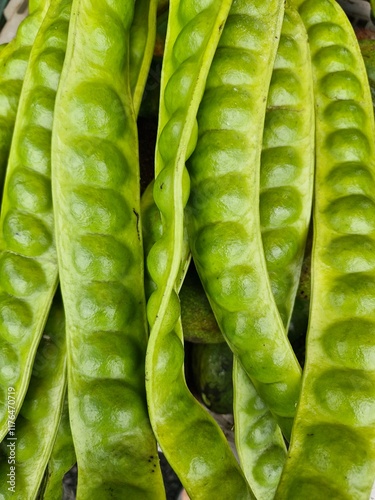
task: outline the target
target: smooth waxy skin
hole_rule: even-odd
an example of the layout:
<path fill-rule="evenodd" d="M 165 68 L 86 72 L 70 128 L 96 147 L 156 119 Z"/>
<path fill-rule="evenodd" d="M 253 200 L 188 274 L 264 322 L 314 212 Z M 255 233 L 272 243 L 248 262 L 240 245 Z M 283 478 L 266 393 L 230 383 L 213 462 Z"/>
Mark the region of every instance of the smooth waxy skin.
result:
<path fill-rule="evenodd" d="M 0 181 L 1 193 L 6 170 L 7 164 L 19 99 L 31 49 L 41 23 L 49 6 L 49 0 L 41 3 L 33 11 L 20 25 L 15 38 L 1 50 L 0 65 Z"/>
<path fill-rule="evenodd" d="M 276 499 L 319 498 L 368 500 L 375 475 L 375 341 L 374 331 L 375 311 L 375 214 L 374 191 L 375 163 L 373 109 L 365 70 L 354 33 L 344 13 L 336 2 L 328 0 L 295 2 L 307 29 L 313 65 L 316 106 L 316 184 L 314 204 L 314 238 L 312 256 L 312 289 L 303 386 L 287 461 L 276 495 Z"/>
<path fill-rule="evenodd" d="M 129 56 L 130 84 L 134 107 L 136 115 L 138 115 L 145 87 L 154 49 L 156 33 L 157 0 L 135 0 L 133 21 L 130 31 L 130 52 Z"/>
<path fill-rule="evenodd" d="M 189 193 L 189 179 L 185 167 L 185 161 L 194 147 L 196 131 L 196 114 L 203 91 L 206 78 L 231 2 L 227 1 L 170 1 L 169 19 L 161 81 L 161 94 L 155 171 L 156 177 L 153 193 L 156 204 L 161 213 L 162 235 L 151 249 L 147 259 L 148 272 L 156 287 L 148 302 L 147 309 L 151 329 L 146 358 L 146 387 L 150 417 L 154 432 L 162 450 L 190 496 L 194 498 L 252 498 L 245 479 L 225 438 L 217 424 L 197 402 L 186 386 L 183 368 L 184 360 L 183 337 L 180 321 L 180 306 L 177 294 L 181 267 L 185 266 L 184 209 Z"/>
<path fill-rule="evenodd" d="M 16 412 L 20 409 L 29 381 L 33 361 L 58 281 L 57 255 L 55 249 L 50 176 L 51 134 L 54 100 L 65 53 L 71 2 L 67 0 L 53 0 L 40 28 L 31 52 L 29 65 L 26 71 L 6 174 L 0 221 L 0 350 L 4 353 L 0 378 L 0 438 L 7 432 L 6 392 L 8 386 L 14 386 L 17 395 Z M 6 366 L 13 366 L 11 371 Z"/>
<path fill-rule="evenodd" d="M 91 2 L 87 0 L 73 1 L 71 28 L 69 32 L 67 55 L 56 101 L 52 148 L 52 181 L 60 278 L 67 325 L 69 406 L 71 425 L 79 472 L 77 499 L 109 498 L 160 499 L 165 497 L 156 444 L 148 418 L 144 383 L 144 362 L 147 340 L 147 329 L 143 283 L 143 252 L 139 217 L 140 211 L 136 124 L 128 77 L 129 51 L 129 34 L 134 6 L 132 1 Z"/>
<path fill-rule="evenodd" d="M 279 423 L 285 436 L 289 438 L 300 387 L 301 371 L 288 340 L 272 294 L 263 253 L 259 219 L 259 175 L 262 135 L 268 88 L 280 33 L 284 2 L 275 1 L 267 4 L 260 2 L 234 2 L 210 71 L 198 116 L 199 137 L 196 149 L 187 164 L 191 179 L 191 193 L 189 204 L 192 255 L 219 325 L 227 341 Z M 295 208 L 293 204 L 291 213 L 295 216 Z"/>
<path fill-rule="evenodd" d="M 260 215 L 263 244 L 269 279 L 276 303 L 286 330 L 290 320 L 299 279 L 305 244 L 311 213 L 314 158 L 314 118 L 311 65 L 305 28 L 297 12 L 287 2 L 285 10 L 279 45 L 269 89 L 264 131 L 260 171 Z M 235 362 L 233 371 L 235 432 L 236 446 L 244 472 L 256 496 L 263 499 L 273 499 L 286 457 L 286 447 L 280 431 L 266 404 L 262 401 L 239 363 Z M 291 200 L 295 205 L 295 216 L 291 219 L 284 215 L 291 212 Z"/>
<path fill-rule="evenodd" d="M 76 462 L 76 457 L 71 432 L 69 419 L 68 402 L 66 397 L 62 410 L 61 418 L 57 432 L 56 437 L 46 470 L 43 485 L 43 500 L 56 500 L 63 497 L 63 479 L 65 474 L 73 467 Z"/>
<path fill-rule="evenodd" d="M 11 498 L 20 500 L 36 498 L 52 449 L 59 424 L 66 390 L 66 353 L 64 313 L 61 299 L 58 295 L 54 300 L 35 359 L 29 387 L 21 409 L 16 421 L 13 433 L 8 435 L 1 445 L 0 476 L 0 498 L 6 500 Z M 12 441 L 12 435 L 15 440 L 15 470 L 16 482 L 15 493 L 8 489 L 10 466 L 8 459 L 10 455 L 8 446 Z"/>

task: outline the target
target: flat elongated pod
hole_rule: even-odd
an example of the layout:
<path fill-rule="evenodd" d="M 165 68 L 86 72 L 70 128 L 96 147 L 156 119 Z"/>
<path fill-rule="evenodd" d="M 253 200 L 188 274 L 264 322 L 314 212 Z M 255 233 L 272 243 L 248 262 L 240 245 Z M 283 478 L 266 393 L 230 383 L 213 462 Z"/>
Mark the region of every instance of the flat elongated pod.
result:
<path fill-rule="evenodd" d="M 35 40 L 36 35 L 49 6 L 49 1 L 44 1 L 20 24 L 15 38 L 1 49 L 0 58 L 0 193 L 2 193 L 3 184 L 6 170 L 9 153 L 21 90 L 30 54 L 31 48 Z"/>
<path fill-rule="evenodd" d="M 50 174 L 51 152 L 51 132 L 55 97 L 60 73 L 64 60 L 71 4 L 70 0 L 52 0 L 43 20 L 30 53 L 30 62 L 26 71 L 19 103 L 5 181 L 0 220 L 0 340 L 0 348 L 3 358 L 3 365 L 12 365 L 12 370 L 3 370 L 0 375 L 0 439 L 7 431 L 6 399 L 7 387 L 13 386 L 17 394 L 16 414 L 20 408 L 28 386 L 34 357 L 41 337 L 58 281 L 57 259 L 54 241 L 54 231 Z"/>
<path fill-rule="evenodd" d="M 157 17 L 157 0 L 135 0 L 133 21 L 130 32 L 130 61 L 129 65 L 131 94 L 132 92 L 135 112 L 137 116 L 140 107 L 150 67 L 155 45 Z"/>
<path fill-rule="evenodd" d="M 260 159 L 268 89 L 282 24 L 284 5 L 282 1 L 259 2 L 234 2 L 207 79 L 205 92 L 198 113 L 198 139 L 196 147 L 187 164 L 191 180 L 191 194 L 188 205 L 190 238 L 192 255 L 219 325 L 228 343 L 253 382 L 260 395 L 276 418 L 286 437 L 289 439 L 301 382 L 301 370 L 286 336 L 284 327 L 275 302 L 268 277 L 261 236 L 259 202 Z M 290 203 L 291 218 L 295 216 L 299 205 Z"/>
<path fill-rule="evenodd" d="M 192 2 L 185 1 L 171 1 L 162 73 L 158 136 L 156 151 L 155 182 L 153 192 L 156 205 L 160 211 L 162 225 L 159 238 L 148 253 L 147 263 L 149 275 L 155 286 L 147 305 L 149 322 L 151 330 L 146 359 L 146 386 L 150 417 L 154 432 L 165 455 L 191 497 L 196 498 L 252 498 L 250 490 L 225 437 L 216 423 L 199 404 L 187 388 L 184 377 L 184 352 L 179 300 L 177 294 L 181 272 L 185 262 L 184 258 L 185 240 L 184 209 L 189 193 L 189 180 L 185 167 L 185 160 L 191 154 L 196 133 L 196 114 L 203 92 L 207 74 L 230 7 L 231 1 Z"/>
<path fill-rule="evenodd" d="M 52 137 L 52 184 L 60 280 L 67 322 L 69 408 L 71 425 L 78 466 L 78 499 L 94 498 L 161 499 L 165 497 L 156 444 L 148 416 L 145 391 L 145 355 L 147 340 L 147 326 L 143 280 L 143 252 L 140 222 L 140 186 L 136 122 L 129 82 L 129 32 L 133 16 L 134 2 L 121 0 L 98 2 L 74 0 L 72 10 L 72 24 L 69 33 L 67 55 L 56 100 L 54 125 Z"/>
<path fill-rule="evenodd" d="M 63 498 L 63 479 L 66 473 L 73 467 L 76 462 L 76 458 L 72 436 L 70 426 L 68 404 L 67 398 L 65 398 L 60 421 L 56 436 L 48 463 L 45 471 L 45 475 L 40 495 L 43 500 L 57 500 Z"/>
<path fill-rule="evenodd" d="M 276 495 L 277 499 L 317 498 L 369 500 L 375 469 L 375 326 L 375 180 L 374 120 L 370 91 L 363 62 L 355 35 L 345 14 L 335 1 L 328 0 L 312 1 L 294 1 L 307 29 L 313 66 L 316 119 L 316 174 L 314 204 L 314 236 L 312 254 L 312 288 L 303 385 L 287 460 Z"/>
<path fill-rule="evenodd" d="M 10 426 L 8 434 L 1 444 L 0 477 L 0 495 L 2 499 L 35 499 L 39 490 L 55 439 L 59 425 L 66 391 L 66 350 L 64 313 L 61 298 L 58 293 L 54 300 L 35 359 L 29 387 L 21 409 L 14 425 Z M 17 399 L 17 393 L 8 390 L 8 404 Z M 11 467 L 14 466 L 14 484 L 12 489 Z"/>
<path fill-rule="evenodd" d="M 285 328 L 287 330 L 292 312 L 300 275 L 303 256 L 311 216 L 314 160 L 314 111 L 311 64 L 306 31 L 297 11 L 287 2 L 285 9 L 282 29 L 268 94 L 260 169 L 260 216 L 263 246 L 272 291 Z M 260 398 L 241 365 L 236 360 L 233 371 L 235 432 L 236 446 L 244 472 L 255 494 L 262 499 L 273 499 L 286 457 L 286 449 L 281 433 L 266 404 Z M 296 207 L 294 217 L 288 216 L 293 203 Z"/>

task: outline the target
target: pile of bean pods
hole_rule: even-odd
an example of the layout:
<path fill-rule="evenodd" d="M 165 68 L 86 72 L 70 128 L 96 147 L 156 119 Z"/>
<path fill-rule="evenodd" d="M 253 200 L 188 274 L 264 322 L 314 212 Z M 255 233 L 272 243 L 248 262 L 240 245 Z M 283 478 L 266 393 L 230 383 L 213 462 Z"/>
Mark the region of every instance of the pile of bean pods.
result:
<path fill-rule="evenodd" d="M 335 0 L 108 0 L 29 0 L 29 13 L 12 41 L 0 47 L 0 177 L 2 195 L 0 221 L 0 499 L 62 499 L 64 474 L 77 462 L 78 474 L 77 499 L 163 500 L 166 496 L 158 455 L 159 446 L 191 499 L 368 500 L 375 477 L 375 129 L 370 87 L 357 39 L 347 16 Z M 204 309 L 218 327 L 213 342 L 225 342 L 229 355 L 224 372 L 233 372 L 229 407 L 233 414 L 235 446 L 231 446 L 223 431 L 191 389 L 185 370 L 184 316 L 194 319 Z M 145 81 L 150 78 L 157 27 L 166 25 L 161 72 L 155 153 L 151 182 L 141 196 L 139 109 L 151 95 Z M 310 296 L 304 368 L 291 340 L 302 277 L 304 292 Z M 193 261 L 203 287 L 188 315 L 182 305 Z M 307 278 L 303 267 L 311 261 Z"/>

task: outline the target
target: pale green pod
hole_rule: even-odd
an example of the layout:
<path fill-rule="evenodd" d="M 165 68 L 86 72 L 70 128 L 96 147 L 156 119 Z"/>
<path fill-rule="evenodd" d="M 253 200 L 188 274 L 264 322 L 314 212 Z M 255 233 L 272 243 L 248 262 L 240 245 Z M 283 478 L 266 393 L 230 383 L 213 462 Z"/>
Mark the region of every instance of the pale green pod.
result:
<path fill-rule="evenodd" d="M 225 437 L 216 423 L 198 403 L 188 389 L 184 377 L 184 357 L 183 336 L 180 321 L 180 307 L 177 291 L 179 287 L 178 281 L 184 261 L 185 239 L 184 209 L 189 195 L 189 178 L 184 164 L 194 148 L 196 136 L 196 115 L 210 65 L 230 7 L 231 1 L 170 1 L 169 19 L 162 71 L 158 134 L 156 150 L 155 181 L 153 192 L 155 202 L 161 214 L 162 228 L 159 238 L 148 253 L 147 264 L 149 274 L 156 287 L 149 299 L 147 309 L 151 330 L 146 359 L 146 387 L 150 417 L 154 432 L 162 450 L 190 496 L 194 498 L 211 498 L 224 499 L 231 495 L 237 499 L 253 497 Z"/>
<path fill-rule="evenodd" d="M 63 480 L 66 473 L 73 467 L 76 462 L 76 458 L 72 436 L 70 426 L 68 405 L 68 401 L 66 397 L 62 411 L 61 418 L 55 440 L 45 473 L 42 489 L 40 493 L 43 500 L 58 500 L 63 498 Z"/>
<path fill-rule="evenodd" d="M 49 5 L 49 1 L 42 2 L 34 9 L 32 13 L 23 20 L 18 28 L 16 36 L 12 41 L 2 47 L 1 51 L 0 82 L 0 193 L 2 193 L 3 184 L 6 170 L 11 142 L 21 90 L 27 67 L 31 49 L 40 26 L 47 11 Z"/>
<path fill-rule="evenodd" d="M 287 3 L 267 101 L 260 170 L 260 215 L 263 247 L 272 291 L 286 330 L 290 320 L 299 279 L 307 234 L 311 215 L 314 159 L 314 117 L 311 64 L 305 28 L 296 10 Z M 286 457 L 286 447 L 281 433 L 266 404 L 260 398 L 240 364 L 236 360 L 233 373 L 234 397 L 235 439 L 240 461 L 248 481 L 257 497 L 264 499 L 273 499 Z M 291 198 L 300 210 L 291 221 L 282 215 L 289 213 Z"/>
<path fill-rule="evenodd" d="M 289 439 L 301 382 L 301 370 L 290 345 L 272 293 L 263 252 L 259 208 L 259 185 L 262 139 L 268 89 L 282 24 L 284 4 L 281 0 L 265 4 L 259 0 L 254 2 L 234 2 L 211 67 L 198 115 L 198 143 L 187 165 L 191 180 L 191 193 L 188 206 L 191 249 L 195 264 L 221 330 L 233 352 L 239 359 L 260 394 L 276 418 L 285 436 Z"/>
<path fill-rule="evenodd" d="M 35 354 L 58 282 L 57 258 L 55 249 L 50 176 L 51 150 L 51 133 L 55 95 L 64 59 L 71 4 L 71 0 L 53 0 L 50 4 L 32 48 L 23 84 L 6 174 L 0 220 L 0 338 L 0 349 L 3 353 L 3 366 L 12 365 L 12 370 L 1 368 L 0 373 L 0 438 L 7 433 L 6 399 L 7 388 L 13 385 L 17 394 L 17 414 L 21 406 L 29 381 Z"/>
<path fill-rule="evenodd" d="M 144 92 L 148 90 L 145 87 L 154 49 L 156 33 L 157 13 L 158 0 L 135 0 L 133 21 L 130 31 L 130 51 L 129 58 L 130 84 L 136 116 L 138 114 Z"/>
<path fill-rule="evenodd" d="M 0 499 L 5 499 L 29 500 L 36 499 L 53 446 L 59 425 L 66 391 L 66 350 L 64 313 L 61 298 L 58 293 L 54 300 L 34 362 L 32 375 L 27 393 L 18 416 L 1 445 L 0 476 Z M 8 390 L 8 406 L 12 402 L 9 398 L 12 394 L 17 401 L 17 392 Z M 12 466 L 14 475 L 14 486 L 12 489 Z"/>
<path fill-rule="evenodd" d="M 275 498 L 293 500 L 304 498 L 325 498 L 345 500 L 369 500 L 375 474 L 375 211 L 375 159 L 373 110 L 370 91 L 364 65 L 353 29 L 341 7 L 333 0 L 294 0 L 307 30 L 313 66 L 316 119 L 316 175 L 313 218 L 314 224 L 314 236 L 312 254 L 312 287 L 303 384 L 287 460 Z"/>
<path fill-rule="evenodd" d="M 69 409 L 72 433 L 78 464 L 77 499 L 115 498 L 140 499 L 163 499 L 165 495 L 156 444 L 147 413 L 144 366 L 147 341 L 147 326 L 143 279 L 143 251 L 140 221 L 140 186 L 136 122 L 129 82 L 129 33 L 133 16 L 134 1 L 130 0 L 96 2 L 89 0 L 74 0 L 67 52 L 56 101 L 52 145 L 52 190 L 54 198 L 55 230 L 60 280 L 67 322 Z"/>

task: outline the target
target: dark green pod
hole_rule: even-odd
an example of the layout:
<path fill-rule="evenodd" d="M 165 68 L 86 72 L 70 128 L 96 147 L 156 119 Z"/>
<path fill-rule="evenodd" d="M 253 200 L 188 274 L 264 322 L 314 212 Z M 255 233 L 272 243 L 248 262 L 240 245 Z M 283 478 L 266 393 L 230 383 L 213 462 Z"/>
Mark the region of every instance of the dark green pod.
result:
<path fill-rule="evenodd" d="M 223 343 L 207 344 L 196 344 L 192 346 L 191 361 L 194 381 L 200 397 L 205 405 L 212 411 L 220 414 L 233 413 L 233 385 L 232 380 L 233 354 L 227 344 Z"/>

